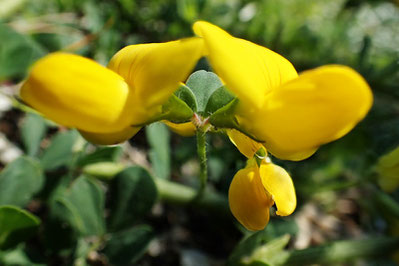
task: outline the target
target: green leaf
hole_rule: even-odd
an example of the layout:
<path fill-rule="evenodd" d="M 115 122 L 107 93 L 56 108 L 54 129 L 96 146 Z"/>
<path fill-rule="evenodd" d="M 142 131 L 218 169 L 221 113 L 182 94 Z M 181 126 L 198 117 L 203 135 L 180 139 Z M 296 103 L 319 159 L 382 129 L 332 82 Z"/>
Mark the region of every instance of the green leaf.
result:
<path fill-rule="evenodd" d="M 33 235 L 36 231 L 41 221 L 35 216 L 26 211 L 14 206 L 0 206 L 0 249 L 6 249 L 12 247 L 21 242 L 27 239 Z"/>
<path fill-rule="evenodd" d="M 287 234 L 274 239 L 270 241 L 266 244 L 256 248 L 251 256 L 243 258 L 242 261 L 245 265 L 284 265 L 284 262 L 288 259 L 289 253 L 284 250 L 290 239 L 290 236 Z"/>
<path fill-rule="evenodd" d="M 26 73 L 29 66 L 35 61 L 46 54 L 43 48 L 31 39 L 28 37 L 18 33 L 5 24 L 0 23 L 0 81 L 11 78 L 19 78 L 23 77 Z"/>
<path fill-rule="evenodd" d="M 170 132 L 164 124 L 160 123 L 154 123 L 147 127 L 146 128 L 146 133 L 147 139 L 151 148 L 149 155 L 155 173 L 157 177 L 162 178 L 169 178 L 171 165 L 170 160 Z"/>
<path fill-rule="evenodd" d="M 75 266 L 89 266 L 89 264 L 87 262 L 87 258 L 92 250 L 93 240 L 94 239 L 88 238 L 79 238 L 77 242 L 74 257 L 75 255 L 75 260 L 73 264 Z"/>
<path fill-rule="evenodd" d="M 52 206 L 58 206 L 50 203 L 50 211 L 46 219 L 42 222 L 44 223 L 42 227 L 41 236 L 43 236 L 43 244 L 47 247 L 49 252 L 56 253 L 68 250 L 75 246 L 78 237 L 76 231 L 70 226 L 65 222 L 65 220 L 60 218 L 57 212 L 61 211 L 64 209 L 57 210 L 54 214 Z"/>
<path fill-rule="evenodd" d="M 217 127 L 224 128 L 234 128 L 238 129 L 238 123 L 235 116 L 236 109 L 237 103 L 238 105 L 239 100 L 236 98 L 223 107 L 214 112 L 210 117 L 210 120 L 211 124 Z"/>
<path fill-rule="evenodd" d="M 192 73 L 188 79 L 186 84 L 192 91 L 196 98 L 197 106 L 197 110 L 200 114 L 204 112 L 209 99 L 212 94 L 219 88 L 223 86 L 222 82 L 216 74 L 202 70 Z"/>
<path fill-rule="evenodd" d="M 160 115 L 156 116 L 151 120 L 146 122 L 145 126 L 146 125 L 159 121 L 163 120 L 167 120 L 176 123 L 182 123 L 190 121 L 193 116 L 193 111 L 184 101 L 173 94 L 168 100 L 167 102 L 162 105 L 162 109 Z M 140 125 L 143 126 L 145 125 Z"/>
<path fill-rule="evenodd" d="M 209 117 L 209 121 L 210 121 L 212 125 L 218 128 L 223 128 L 236 129 L 254 140 L 260 142 L 264 142 L 260 140 L 259 140 L 244 130 L 244 129 L 240 128 L 238 122 L 236 118 L 236 108 L 239 102 L 238 98 L 234 98 L 234 99 L 216 111 Z"/>
<path fill-rule="evenodd" d="M 23 245 L 15 248 L 4 251 L 0 251 L 0 265 L 15 266 L 29 265 L 30 266 L 45 266 L 49 264 L 33 262 L 31 256 L 24 249 Z"/>
<path fill-rule="evenodd" d="M 335 241 L 317 246 L 299 250 L 293 250 L 289 252 L 289 257 L 284 261 L 284 265 L 311 265 L 315 264 L 320 265 L 342 265 L 341 263 L 355 260 L 361 258 L 386 257 L 393 253 L 398 251 L 399 247 L 399 237 L 368 236 L 367 238 L 352 240 L 343 240 Z"/>
<path fill-rule="evenodd" d="M 109 222 L 110 228 L 114 231 L 130 226 L 142 218 L 146 213 L 150 211 L 157 198 L 157 189 L 152 177 L 150 175 L 146 169 L 136 166 L 128 168 L 121 172 L 111 181 L 109 189 L 110 195 L 110 211 Z"/>
<path fill-rule="evenodd" d="M 191 89 L 184 85 L 181 85 L 175 93 L 174 93 L 177 97 L 183 101 L 195 112 L 197 111 L 197 104 L 195 96 L 192 91 Z"/>
<path fill-rule="evenodd" d="M 145 252 L 149 243 L 154 237 L 154 233 L 151 227 L 145 225 L 137 226 L 125 231 L 122 231 L 111 235 L 111 237 L 106 244 L 104 252 L 108 258 L 112 265 L 130 265 L 137 261 Z"/>
<path fill-rule="evenodd" d="M 190 121 L 193 115 L 193 111 L 185 102 L 174 95 L 172 95 L 168 100 L 162 107 L 162 112 L 161 116 L 156 118 L 157 120 L 155 121 L 164 120 L 168 120 L 175 123 L 181 123 Z"/>
<path fill-rule="evenodd" d="M 31 156 L 35 156 L 39 150 L 40 144 L 43 138 L 47 128 L 44 118 L 37 114 L 31 113 L 27 113 L 27 114 L 22 124 L 21 129 L 21 135 L 22 141 L 26 149 L 27 155 Z"/>
<path fill-rule="evenodd" d="M 52 138 L 50 146 L 44 151 L 41 157 L 41 164 L 45 170 L 53 170 L 61 166 L 67 165 L 71 162 L 73 154 L 73 146 L 79 134 L 75 130 L 65 132 L 61 132 L 57 134 Z"/>
<path fill-rule="evenodd" d="M 49 177 L 47 182 L 57 182 L 49 186 L 50 194 L 47 201 L 48 211 L 46 214 L 46 219 L 43 221 L 42 234 L 44 236 L 43 241 L 45 245 L 51 253 L 57 253 L 63 250 L 67 250 L 75 245 L 78 238 L 77 232 L 72 227 L 64 217 L 66 215 L 63 212 L 65 208 L 56 201 L 57 197 L 64 195 L 70 186 L 72 178 L 69 174 L 64 176 L 53 176 Z"/>
<path fill-rule="evenodd" d="M 257 232 L 244 239 L 235 247 L 228 260 L 227 265 L 232 266 L 244 265 L 249 264 L 243 262 L 243 258 L 248 258 L 252 255 L 255 254 L 256 250 L 266 245 L 275 239 L 278 239 L 288 233 L 288 234 L 295 235 L 298 230 L 296 223 L 292 219 L 287 221 L 274 221 L 269 223 L 266 229 Z"/>
<path fill-rule="evenodd" d="M 193 112 L 189 106 L 183 101 L 173 94 L 168 100 L 162 107 L 162 119 L 168 120 L 172 122 L 179 123 L 181 123 L 189 121 L 192 117 L 193 116 Z"/>
<path fill-rule="evenodd" d="M 73 182 L 71 186 L 67 189 L 59 192 L 60 193 L 54 197 L 54 203 L 52 211 L 63 220 L 69 223 L 80 235 L 85 236 L 97 235 L 98 236 L 103 235 L 105 231 L 104 216 L 103 218 L 104 210 L 104 193 L 99 183 L 95 180 L 82 176 Z"/>
<path fill-rule="evenodd" d="M 95 151 L 91 153 L 81 157 L 77 163 L 78 166 L 83 166 L 96 163 L 103 162 L 118 162 L 121 157 L 123 153 L 123 149 L 119 146 L 113 146 L 111 147 L 98 147 Z"/>
<path fill-rule="evenodd" d="M 229 103 L 235 98 L 233 94 L 231 93 L 224 86 L 219 88 L 215 91 L 213 93 L 210 97 L 207 103 L 205 110 L 205 116 L 208 116 L 215 112 Z"/>
<path fill-rule="evenodd" d="M 111 179 L 125 168 L 125 165 L 121 163 L 113 162 L 100 162 L 91 164 L 84 166 L 82 170 L 83 173 L 97 178 L 104 179 L 104 180 Z"/>
<path fill-rule="evenodd" d="M 33 159 L 25 157 L 20 157 L 9 164 L 0 174 L 0 205 L 16 205 L 22 207 L 26 205 L 36 193 L 40 191 L 44 182 L 44 177 L 39 164 Z"/>

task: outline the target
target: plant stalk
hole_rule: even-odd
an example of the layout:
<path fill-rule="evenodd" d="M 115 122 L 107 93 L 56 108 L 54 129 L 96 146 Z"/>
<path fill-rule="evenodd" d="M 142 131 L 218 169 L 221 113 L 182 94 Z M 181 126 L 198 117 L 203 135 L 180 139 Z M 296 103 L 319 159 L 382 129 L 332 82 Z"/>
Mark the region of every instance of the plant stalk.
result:
<path fill-rule="evenodd" d="M 200 187 L 197 193 L 196 200 L 200 199 L 203 195 L 206 187 L 207 181 L 208 172 L 207 169 L 206 146 L 206 132 L 200 129 L 198 129 L 196 134 L 197 144 L 197 153 L 200 164 L 200 176 L 199 174 L 200 182 Z"/>
<path fill-rule="evenodd" d="M 208 190 L 204 190 L 201 197 L 198 199 L 198 192 L 193 188 L 174 182 L 163 179 L 158 178 L 154 178 L 154 181 L 157 187 L 160 199 L 165 202 L 177 205 L 184 205 L 182 206 L 193 204 L 201 208 L 212 211 L 219 214 L 226 216 L 230 215 L 230 213 L 227 198 L 220 194 Z"/>
<path fill-rule="evenodd" d="M 316 247 L 312 247 L 302 250 L 296 250 L 289 252 L 289 258 L 284 262 L 288 265 L 293 265 L 326 264 L 342 262 L 353 260 L 360 258 L 381 256 L 386 255 L 396 250 L 397 252 L 399 249 L 399 238 L 387 237 L 373 237 L 362 240 L 350 240 L 338 241 Z"/>

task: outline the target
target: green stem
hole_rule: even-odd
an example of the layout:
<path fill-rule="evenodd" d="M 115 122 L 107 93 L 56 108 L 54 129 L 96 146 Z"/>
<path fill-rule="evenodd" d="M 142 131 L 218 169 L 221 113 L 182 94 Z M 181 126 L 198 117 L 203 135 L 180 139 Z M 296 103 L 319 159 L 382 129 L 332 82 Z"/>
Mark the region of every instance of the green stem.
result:
<path fill-rule="evenodd" d="M 225 215 L 225 216 L 230 214 L 227 198 L 224 196 L 215 192 L 212 192 L 208 190 L 203 191 L 201 198 L 197 197 L 198 193 L 195 189 L 181 184 L 158 178 L 154 178 L 154 181 L 158 190 L 159 196 L 162 201 L 173 204 L 178 205 L 189 205 L 193 203 L 199 207 L 207 210 L 214 211 L 219 214 Z"/>
<path fill-rule="evenodd" d="M 206 133 L 198 128 L 196 136 L 197 142 L 197 152 L 200 164 L 200 187 L 198 191 L 197 197 L 198 199 L 202 197 L 206 187 L 207 181 L 207 175 L 208 177 L 207 168 L 206 147 Z"/>
<path fill-rule="evenodd" d="M 353 260 L 358 258 L 379 256 L 386 255 L 398 249 L 399 247 L 399 238 L 385 237 L 375 237 L 362 240 L 352 240 L 338 241 L 328 244 L 322 245 L 317 247 L 313 247 L 302 250 L 296 250 L 289 252 L 289 258 L 284 262 L 288 265 L 295 265 L 324 264 L 341 262 Z"/>

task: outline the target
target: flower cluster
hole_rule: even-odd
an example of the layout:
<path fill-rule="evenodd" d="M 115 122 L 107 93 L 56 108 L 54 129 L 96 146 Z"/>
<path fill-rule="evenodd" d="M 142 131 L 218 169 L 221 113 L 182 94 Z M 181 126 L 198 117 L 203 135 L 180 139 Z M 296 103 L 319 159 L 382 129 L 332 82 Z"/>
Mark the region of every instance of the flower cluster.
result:
<path fill-rule="evenodd" d="M 268 152 L 281 159 L 298 161 L 308 158 L 323 144 L 336 140 L 350 131 L 368 112 L 372 104 L 372 94 L 370 88 L 360 75 L 348 67 L 337 65 L 328 65 L 298 74 L 290 62 L 280 55 L 266 48 L 233 36 L 216 26 L 204 21 L 197 21 L 193 27 L 196 37 L 164 43 L 143 44 L 127 46 L 114 55 L 107 68 L 80 56 L 63 53 L 53 53 L 39 60 L 33 67 L 21 90 L 21 99 L 52 120 L 69 127 L 77 128 L 88 141 L 100 144 L 115 144 L 131 138 L 142 127 L 155 121 L 162 121 L 179 134 L 187 136 L 194 134 L 197 129 L 204 130 L 204 124 L 208 125 L 205 131 L 213 128 L 224 129 L 230 139 L 248 159 L 247 166 L 235 175 L 229 190 L 229 203 L 233 214 L 248 230 L 260 230 L 267 225 L 269 218 L 269 209 L 275 202 L 278 215 L 286 216 L 292 213 L 296 206 L 295 190 L 290 175 L 282 168 L 273 164 L 267 156 Z M 219 100 L 220 106 L 207 113 L 194 111 L 188 102 L 174 95 L 202 56 L 206 57 L 232 97 L 229 101 Z"/>

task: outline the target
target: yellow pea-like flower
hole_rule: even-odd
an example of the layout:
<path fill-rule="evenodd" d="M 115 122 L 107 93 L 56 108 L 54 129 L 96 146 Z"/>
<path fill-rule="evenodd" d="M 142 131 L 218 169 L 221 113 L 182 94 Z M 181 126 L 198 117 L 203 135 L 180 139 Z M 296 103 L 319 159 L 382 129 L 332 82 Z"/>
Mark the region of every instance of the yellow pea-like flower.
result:
<path fill-rule="evenodd" d="M 183 123 L 175 123 L 168 121 L 161 121 L 169 127 L 169 129 L 178 134 L 182 136 L 187 137 L 194 136 L 196 132 L 196 127 L 191 121 Z"/>
<path fill-rule="evenodd" d="M 371 90 L 365 80 L 355 71 L 348 67 L 337 65 L 328 65 L 298 74 L 290 62 L 280 55 L 266 48 L 233 36 L 216 26 L 204 21 L 197 21 L 192 28 L 196 34 L 204 39 L 203 53 L 208 59 L 214 70 L 224 82 L 227 88 L 236 95 L 239 101 L 234 107 L 234 126 L 256 139 L 256 141 L 234 129 L 227 130 L 230 139 L 246 158 L 252 158 L 263 145 L 268 152 L 281 159 L 296 161 L 306 159 L 314 153 L 320 145 L 336 140 L 350 131 L 367 113 L 372 106 L 373 98 Z M 232 182 L 229 193 L 230 207 L 235 217 L 249 230 L 261 230 L 269 221 L 269 208 L 274 200 L 278 209 L 276 214 L 284 216 L 291 214 L 297 206 L 294 185 L 288 173 L 281 167 L 262 161 L 259 166 L 253 163 L 237 173 Z"/>
<path fill-rule="evenodd" d="M 234 129 L 229 129 L 231 130 L 227 130 L 227 136 L 228 134 L 230 140 L 237 148 L 241 153 L 249 159 L 253 157 L 258 150 L 264 146 L 261 143 L 257 142 L 239 131 Z"/>
<path fill-rule="evenodd" d="M 133 124 L 137 125 L 144 124 L 160 111 L 161 105 L 165 102 L 187 77 L 190 73 L 198 60 L 202 56 L 203 42 L 201 38 L 194 37 L 163 43 L 158 43 L 131 45 L 124 48 L 114 55 L 109 63 L 108 68 L 119 74 L 130 87 L 132 91 L 135 110 Z"/>
<path fill-rule="evenodd" d="M 21 88 L 20 96 L 24 101 L 50 119 L 60 124 L 77 129 L 90 141 L 100 144 L 113 144 L 121 142 L 133 136 L 145 124 L 161 113 L 162 106 L 179 86 L 180 82 L 188 76 L 202 53 L 203 39 L 195 37 L 171 42 L 133 45 L 125 47 L 112 58 L 107 68 L 89 59 L 76 55 L 64 53 L 54 53 L 44 57 L 34 64 L 29 76 Z"/>
<path fill-rule="evenodd" d="M 243 226 L 252 231 L 261 230 L 267 225 L 270 216 L 269 211 L 270 207 L 275 203 L 277 207 L 277 214 L 284 216 L 291 214 L 294 210 L 296 206 L 296 199 L 295 190 L 291 179 L 288 173 L 282 168 L 271 163 L 264 162 L 259 166 L 255 163 L 250 163 L 247 167 L 237 172 L 232 181 L 229 190 L 229 200 L 230 208 L 234 216 Z"/>
<path fill-rule="evenodd" d="M 291 214 L 295 210 L 296 206 L 296 200 L 295 189 L 291 178 L 287 172 L 281 167 L 273 164 L 272 163 L 262 162 L 259 168 L 262 183 L 265 189 L 272 195 L 277 207 L 277 211 L 276 214 L 282 216 L 287 216 Z"/>
<path fill-rule="evenodd" d="M 20 95 L 25 102 L 43 114 L 48 118 L 56 122 L 65 126 L 91 132 L 95 132 L 108 133 L 121 130 L 129 126 L 132 121 L 128 114 L 128 107 L 131 103 L 132 99 L 130 89 L 128 85 L 122 77 L 92 60 L 76 55 L 64 53 L 53 53 L 41 59 L 34 64 L 28 78 L 21 88 Z"/>
<path fill-rule="evenodd" d="M 268 49 L 250 42 L 246 40 L 235 38 L 220 28 L 207 22 L 199 21 L 194 24 L 193 29 L 196 34 L 204 39 L 204 45 L 205 53 L 215 71 L 221 78 L 232 92 L 235 93 L 240 100 L 246 103 L 247 107 L 256 108 L 261 108 L 269 92 L 276 87 L 298 76 L 296 70 L 288 60 L 276 53 Z"/>
<path fill-rule="evenodd" d="M 355 71 L 348 67 L 337 65 L 330 65 L 306 71 L 298 76 L 293 66 L 287 59 L 268 49 L 242 39 L 236 38 L 216 26 L 206 22 L 200 21 L 194 24 L 193 28 L 196 34 L 204 39 L 204 50 L 214 70 L 226 84 L 227 88 L 233 92 L 239 99 L 235 114 L 239 127 L 262 142 L 270 153 L 281 159 L 294 160 L 303 160 L 310 156 L 317 150 L 319 146 L 337 139 L 349 132 L 359 121 L 363 119 L 371 107 L 373 100 L 371 90 L 363 78 Z"/>
<path fill-rule="evenodd" d="M 94 133 L 81 130 L 79 131 L 82 136 L 89 142 L 101 145 L 111 145 L 120 143 L 134 136 L 141 128 L 142 127 L 136 127 L 130 126 L 120 131 L 118 131 L 110 133 Z"/>
<path fill-rule="evenodd" d="M 349 132 L 368 112 L 372 104 L 372 94 L 367 84 L 360 75 L 348 67 L 331 65 L 304 72 L 297 78 L 282 85 L 271 92 L 268 96 L 263 108 L 256 115 L 248 114 L 243 108 L 237 116 L 239 123 L 265 142 L 268 151 L 278 158 L 297 161 L 305 159 L 313 154 L 320 145 L 336 140 Z"/>

